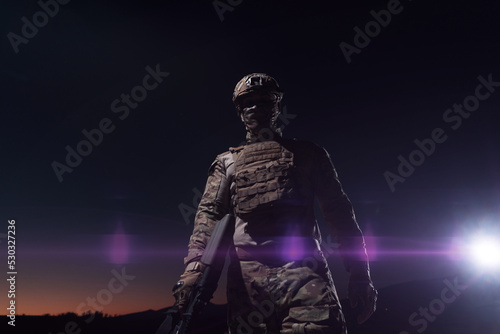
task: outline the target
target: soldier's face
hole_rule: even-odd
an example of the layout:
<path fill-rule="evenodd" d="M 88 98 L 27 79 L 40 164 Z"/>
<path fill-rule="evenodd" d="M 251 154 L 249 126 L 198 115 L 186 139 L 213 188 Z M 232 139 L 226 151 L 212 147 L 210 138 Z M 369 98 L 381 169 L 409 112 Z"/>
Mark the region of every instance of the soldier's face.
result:
<path fill-rule="evenodd" d="M 270 126 L 270 122 L 275 111 L 276 103 L 276 99 L 274 95 L 265 93 L 253 93 L 243 98 L 240 104 L 241 116 L 242 120 L 249 129 L 253 131 Z"/>

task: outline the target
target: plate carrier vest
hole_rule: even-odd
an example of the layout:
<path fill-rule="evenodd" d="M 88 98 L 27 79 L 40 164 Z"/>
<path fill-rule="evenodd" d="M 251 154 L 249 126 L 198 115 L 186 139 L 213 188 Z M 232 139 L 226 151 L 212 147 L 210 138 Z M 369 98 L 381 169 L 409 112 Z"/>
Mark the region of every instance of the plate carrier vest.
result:
<path fill-rule="evenodd" d="M 235 194 L 233 198 L 233 206 L 237 215 L 244 219 L 253 218 L 257 216 L 280 213 L 281 209 L 286 210 L 291 208 L 290 205 L 297 204 L 297 188 L 295 190 L 293 153 L 277 142 L 272 141 L 254 143 L 247 145 L 242 148 L 231 148 L 235 169 L 235 183 L 236 187 Z"/>

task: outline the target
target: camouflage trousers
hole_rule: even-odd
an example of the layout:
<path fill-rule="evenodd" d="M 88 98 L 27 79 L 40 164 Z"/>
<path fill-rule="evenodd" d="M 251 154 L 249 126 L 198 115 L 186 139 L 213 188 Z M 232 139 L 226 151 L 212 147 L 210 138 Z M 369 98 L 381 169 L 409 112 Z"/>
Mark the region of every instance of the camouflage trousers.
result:
<path fill-rule="evenodd" d="M 323 255 L 319 252 L 312 261 L 294 261 L 278 264 L 270 264 L 257 261 L 240 261 L 236 254 L 231 254 L 231 263 L 228 270 L 227 295 L 228 299 L 228 326 L 230 334 L 347 334 L 344 318 L 339 301 L 327 263 Z"/>

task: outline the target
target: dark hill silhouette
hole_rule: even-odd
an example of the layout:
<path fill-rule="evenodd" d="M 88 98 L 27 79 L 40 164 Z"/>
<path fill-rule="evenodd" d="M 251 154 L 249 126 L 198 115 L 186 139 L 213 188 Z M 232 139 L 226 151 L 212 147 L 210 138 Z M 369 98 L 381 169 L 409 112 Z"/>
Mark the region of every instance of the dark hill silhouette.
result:
<path fill-rule="evenodd" d="M 469 282 L 467 286 L 462 283 L 466 280 L 453 277 L 432 280 L 408 282 L 380 289 L 377 312 L 362 326 L 354 326 L 352 312 L 345 299 L 341 301 L 349 324 L 349 334 L 399 334 L 405 333 L 448 334 L 500 334 L 500 283 L 490 276 Z M 5 322 L 1 325 L 8 327 L 7 333 L 37 334 L 83 334 L 87 333 L 92 334 L 153 334 L 165 318 L 168 307 L 157 311 L 152 310 L 113 317 L 97 313 L 92 321 L 88 321 L 90 315 L 78 316 L 72 313 L 55 316 L 17 316 L 15 330 Z M 204 314 L 195 322 L 191 333 L 222 334 L 226 332 L 225 320 L 226 314 L 226 305 L 209 304 Z M 413 314 L 412 323 L 409 319 Z"/>
<path fill-rule="evenodd" d="M 48 315 L 38 316 L 16 316 L 16 324 L 15 328 L 6 324 L 1 327 L 7 326 L 7 331 L 2 330 L 1 333 L 44 334 L 111 334 L 154 334 L 165 318 L 165 314 L 169 307 L 155 311 L 151 310 L 119 316 L 107 316 L 98 312 L 92 315 L 87 314 L 80 316 L 73 313 L 68 313 L 55 316 Z M 195 334 L 202 333 L 224 333 L 226 329 L 226 305 L 219 305 L 209 304 L 206 309 L 203 315 L 193 323 L 193 328 L 189 333 Z"/>

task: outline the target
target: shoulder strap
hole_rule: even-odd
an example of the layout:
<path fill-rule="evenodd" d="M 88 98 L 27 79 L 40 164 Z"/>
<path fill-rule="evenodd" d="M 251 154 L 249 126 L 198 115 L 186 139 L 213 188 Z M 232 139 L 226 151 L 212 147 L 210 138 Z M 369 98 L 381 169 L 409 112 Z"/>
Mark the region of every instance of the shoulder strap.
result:
<path fill-rule="evenodd" d="M 230 147 L 229 150 L 232 155 L 234 164 L 236 167 L 236 162 L 238 158 L 241 155 L 237 154 L 239 153 L 243 150 L 245 146 L 243 145 L 244 146 L 234 147 L 236 148 Z"/>

